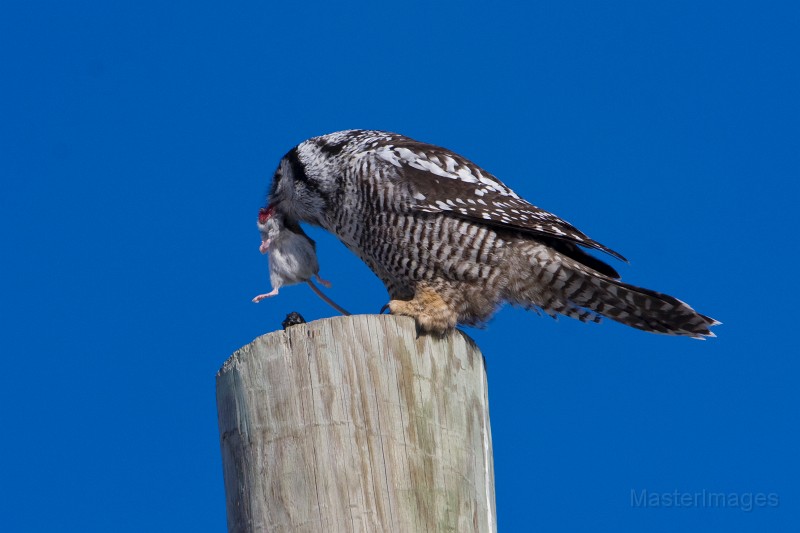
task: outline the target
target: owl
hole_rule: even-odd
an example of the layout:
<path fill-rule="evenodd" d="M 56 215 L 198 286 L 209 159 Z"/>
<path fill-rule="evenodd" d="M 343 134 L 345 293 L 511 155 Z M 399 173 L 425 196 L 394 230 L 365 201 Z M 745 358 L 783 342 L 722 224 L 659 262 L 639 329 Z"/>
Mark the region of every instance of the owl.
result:
<path fill-rule="evenodd" d="M 266 208 L 294 228 L 301 222 L 321 227 L 335 235 L 381 279 L 389 293 L 388 309 L 394 314 L 413 317 L 421 331 L 440 335 L 459 325 L 483 325 L 503 303 L 541 311 L 553 317 L 563 315 L 586 322 L 599 322 L 603 316 L 644 331 L 700 338 L 714 336 L 709 328 L 720 323 L 697 312 L 675 297 L 622 282 L 614 268 L 585 250 L 598 250 L 623 261 L 622 255 L 593 240 L 566 221 L 527 202 L 489 172 L 452 151 L 389 132 L 370 130 L 346 130 L 308 139 L 291 149 L 281 160 L 273 176 Z"/>

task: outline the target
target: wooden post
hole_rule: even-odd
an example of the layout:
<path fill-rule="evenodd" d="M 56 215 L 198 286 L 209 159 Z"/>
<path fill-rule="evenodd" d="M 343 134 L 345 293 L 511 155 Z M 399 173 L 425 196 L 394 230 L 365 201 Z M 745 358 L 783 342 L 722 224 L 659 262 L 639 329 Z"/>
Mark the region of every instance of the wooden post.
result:
<path fill-rule="evenodd" d="M 472 340 L 458 331 L 441 338 L 417 334 L 413 319 L 386 315 L 360 315 L 320 320 L 264 335 L 231 355 L 217 375 L 217 398 L 229 532 L 337 532 L 496 531 L 493 463 L 484 359 Z"/>

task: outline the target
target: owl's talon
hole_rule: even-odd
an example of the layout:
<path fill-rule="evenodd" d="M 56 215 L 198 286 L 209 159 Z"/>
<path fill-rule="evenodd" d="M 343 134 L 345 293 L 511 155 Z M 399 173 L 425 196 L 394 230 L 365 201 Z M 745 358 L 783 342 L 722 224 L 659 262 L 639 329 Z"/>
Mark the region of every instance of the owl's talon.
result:
<path fill-rule="evenodd" d="M 408 301 L 398 300 L 391 300 L 387 305 L 392 315 L 408 316 L 414 318 L 419 328 L 428 333 L 443 334 L 455 328 L 457 321 L 457 316 L 436 291 L 427 287 L 420 287 L 417 291 L 413 299 Z"/>
<path fill-rule="evenodd" d="M 382 306 L 379 312 L 379 314 L 384 314 L 390 307 L 390 303 L 388 302 Z"/>

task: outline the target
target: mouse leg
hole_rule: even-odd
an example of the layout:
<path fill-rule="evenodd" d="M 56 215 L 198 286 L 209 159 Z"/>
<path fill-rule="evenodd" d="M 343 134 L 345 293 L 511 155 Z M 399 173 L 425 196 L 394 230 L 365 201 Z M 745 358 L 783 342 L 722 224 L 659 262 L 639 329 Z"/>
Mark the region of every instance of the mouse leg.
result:
<path fill-rule="evenodd" d="M 273 297 L 278 295 L 279 291 L 276 287 L 270 293 L 262 294 L 257 296 L 251 300 L 255 303 L 258 303 L 263 300 L 269 298 Z"/>

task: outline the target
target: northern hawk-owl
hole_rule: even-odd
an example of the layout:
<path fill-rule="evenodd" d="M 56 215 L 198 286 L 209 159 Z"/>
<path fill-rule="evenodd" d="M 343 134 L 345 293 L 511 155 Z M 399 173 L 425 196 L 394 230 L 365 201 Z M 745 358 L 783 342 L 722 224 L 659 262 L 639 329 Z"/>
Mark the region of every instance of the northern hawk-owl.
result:
<path fill-rule="evenodd" d="M 715 335 L 708 328 L 719 323 L 671 296 L 624 283 L 612 267 L 581 249 L 598 249 L 624 261 L 621 255 L 588 237 L 566 221 L 525 201 L 490 173 L 452 151 L 389 132 L 365 130 L 346 130 L 308 139 L 290 150 L 281 160 L 272 180 L 267 209 L 293 228 L 299 221 L 319 226 L 337 236 L 350 250 L 357 254 L 384 283 L 391 299 L 387 306 L 392 314 L 412 316 L 423 331 L 442 333 L 460 324 L 473 325 L 484 323 L 504 301 L 530 309 L 540 309 L 554 317 L 560 314 L 584 321 L 598 322 L 602 316 L 645 331 L 702 338 Z"/>

